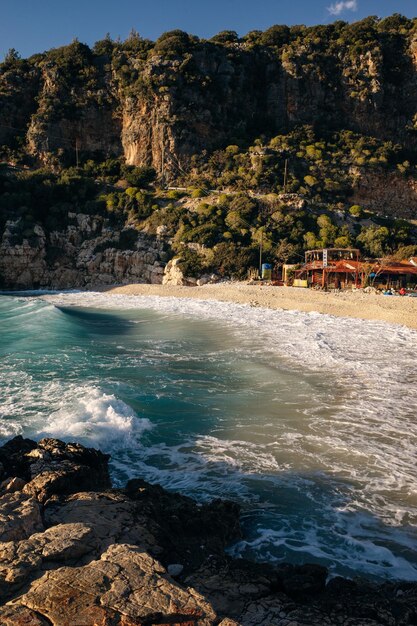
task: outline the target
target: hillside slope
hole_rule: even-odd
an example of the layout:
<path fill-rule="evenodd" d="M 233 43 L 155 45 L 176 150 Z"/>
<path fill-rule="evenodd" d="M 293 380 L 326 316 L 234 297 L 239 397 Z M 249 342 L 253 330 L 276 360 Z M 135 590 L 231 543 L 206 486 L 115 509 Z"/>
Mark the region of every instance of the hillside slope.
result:
<path fill-rule="evenodd" d="M 13 49 L 0 66 L 0 160 L 19 168 L 0 171 L 1 282 L 4 286 L 70 286 L 135 280 L 162 281 L 162 267 L 172 254 L 182 255 L 187 271 L 243 276 L 256 261 L 261 238 L 268 261 L 299 260 L 306 248 L 334 245 L 360 247 L 365 254 L 380 256 L 415 246 L 417 210 L 417 21 L 394 15 L 383 20 L 371 17 L 351 25 L 340 21 L 326 26 L 275 26 L 264 32 L 253 31 L 242 38 L 228 30 L 206 42 L 181 31 L 170 31 L 152 43 L 133 32 L 124 43 L 105 38 L 91 49 L 78 41 L 22 60 Z M 142 249 L 146 255 L 148 245 L 159 252 L 139 260 L 146 269 L 138 270 L 135 254 Z M 97 228 L 93 237 L 83 216 L 90 216 Z M 34 265 L 38 270 L 26 273 L 26 265 Z M 182 191 L 167 191 L 166 186 L 181 187 Z M 122 232 L 136 230 L 136 237 Z"/>

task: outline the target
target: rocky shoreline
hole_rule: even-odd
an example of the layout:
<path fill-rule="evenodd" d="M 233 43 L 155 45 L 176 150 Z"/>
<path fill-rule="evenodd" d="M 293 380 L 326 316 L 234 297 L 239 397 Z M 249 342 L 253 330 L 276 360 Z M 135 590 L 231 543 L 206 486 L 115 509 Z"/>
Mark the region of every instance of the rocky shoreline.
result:
<path fill-rule="evenodd" d="M 417 624 L 417 583 L 395 582 L 378 585 L 362 580 L 328 579 L 328 570 L 318 565 L 268 565 L 233 559 L 225 554 L 226 546 L 241 536 L 238 505 L 218 500 L 202 505 L 186 497 L 168 492 L 139 478 L 128 482 L 123 489 L 112 488 L 108 468 L 109 457 L 99 451 L 53 439 L 44 439 L 38 442 L 17 437 L 0 447 L 0 625 L 5 626 L 237 626 L 290 626 L 323 625 L 364 626 Z"/>

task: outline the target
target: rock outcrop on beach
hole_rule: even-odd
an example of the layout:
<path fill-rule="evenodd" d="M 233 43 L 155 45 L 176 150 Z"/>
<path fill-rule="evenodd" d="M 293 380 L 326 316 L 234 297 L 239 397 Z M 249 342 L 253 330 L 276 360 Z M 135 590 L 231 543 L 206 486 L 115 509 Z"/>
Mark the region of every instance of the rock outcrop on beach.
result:
<path fill-rule="evenodd" d="M 363 581 L 352 581 L 336 578 L 326 584 L 328 571 L 319 565 L 270 565 L 232 559 L 225 554 L 226 545 L 241 537 L 238 505 L 218 499 L 208 504 L 199 504 L 188 498 L 149 484 L 139 478 L 118 489 L 111 487 L 108 466 L 109 457 L 98 451 L 52 439 L 37 442 L 17 437 L 0 448 L 0 603 L 0 623 L 5 626 L 169 626 L 282 626 L 323 625 L 368 626 L 416 624 L 417 584 L 391 583 L 379 586 Z"/>

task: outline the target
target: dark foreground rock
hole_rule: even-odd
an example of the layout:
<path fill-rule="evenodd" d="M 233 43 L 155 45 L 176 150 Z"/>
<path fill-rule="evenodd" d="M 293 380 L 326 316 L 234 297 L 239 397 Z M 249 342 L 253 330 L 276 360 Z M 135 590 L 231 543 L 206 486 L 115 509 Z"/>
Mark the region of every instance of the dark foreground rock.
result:
<path fill-rule="evenodd" d="M 108 456 L 77 444 L 68 444 L 52 439 L 44 439 L 38 443 L 16 437 L 0 449 L 0 626 L 290 626 L 325 625 L 364 626 L 417 624 L 417 584 L 393 583 L 377 586 L 364 581 L 350 581 L 339 578 L 327 582 L 327 570 L 317 565 L 292 566 L 287 564 L 276 567 L 232 559 L 224 554 L 227 544 L 240 537 L 239 511 L 236 504 L 220 501 L 200 506 L 192 500 L 137 479 L 129 482 L 125 489 L 111 489 L 108 471 Z"/>

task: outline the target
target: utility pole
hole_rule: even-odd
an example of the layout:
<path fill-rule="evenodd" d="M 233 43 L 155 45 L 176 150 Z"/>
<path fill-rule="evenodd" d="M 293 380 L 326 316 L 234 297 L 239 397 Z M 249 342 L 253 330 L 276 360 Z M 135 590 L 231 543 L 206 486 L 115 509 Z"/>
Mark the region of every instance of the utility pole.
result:
<path fill-rule="evenodd" d="M 161 146 L 161 177 L 163 188 L 165 185 L 165 149 L 164 138 L 162 135 Z"/>
<path fill-rule="evenodd" d="M 261 279 L 262 277 L 262 261 L 263 243 L 263 231 L 261 228 L 260 252 L 259 259 L 259 273 Z"/>
<path fill-rule="evenodd" d="M 285 159 L 284 179 L 284 193 L 286 193 L 287 184 L 288 170 L 288 159 Z"/>

